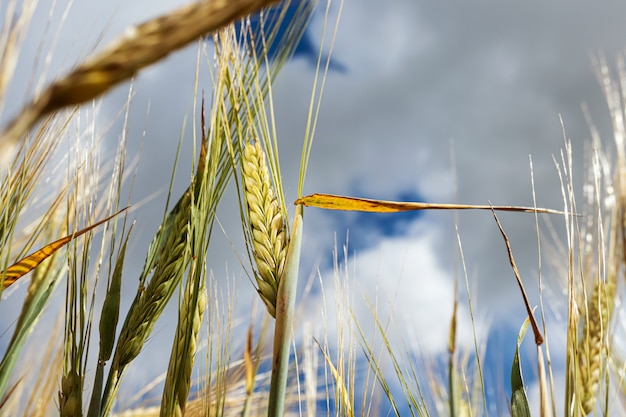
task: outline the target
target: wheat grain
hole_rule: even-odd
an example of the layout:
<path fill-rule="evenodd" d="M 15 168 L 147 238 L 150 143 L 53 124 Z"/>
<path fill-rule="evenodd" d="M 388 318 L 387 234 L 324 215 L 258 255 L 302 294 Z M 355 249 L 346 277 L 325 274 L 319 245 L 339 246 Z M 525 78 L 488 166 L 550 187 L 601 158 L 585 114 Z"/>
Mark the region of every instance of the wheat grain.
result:
<path fill-rule="evenodd" d="M 258 286 L 257 290 L 272 317 L 276 317 L 276 305 L 279 282 L 283 273 L 288 243 L 284 217 L 274 192 L 265 159 L 265 154 L 258 141 L 245 144 L 243 158 L 243 177 L 247 207 L 248 221 L 251 232 L 253 253 L 257 269 L 255 276 Z"/>
<path fill-rule="evenodd" d="M 80 375 L 73 371 L 71 371 L 62 377 L 61 382 L 61 390 L 59 393 L 59 416 L 76 416 L 81 414 L 82 394 L 82 383 Z"/>

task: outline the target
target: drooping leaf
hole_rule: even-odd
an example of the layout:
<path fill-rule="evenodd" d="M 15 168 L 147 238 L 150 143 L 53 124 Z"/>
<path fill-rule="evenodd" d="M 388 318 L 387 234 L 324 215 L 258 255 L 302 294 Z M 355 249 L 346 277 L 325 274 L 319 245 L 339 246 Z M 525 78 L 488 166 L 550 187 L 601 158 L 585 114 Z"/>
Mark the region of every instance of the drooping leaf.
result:
<path fill-rule="evenodd" d="M 294 202 L 295 206 L 301 204 L 305 206 L 316 207 L 331 210 L 354 211 L 384 213 L 434 209 L 437 210 L 466 210 L 470 209 L 537 213 L 554 214 L 563 214 L 562 212 L 550 209 L 519 206 L 466 205 L 464 204 L 443 204 L 419 202 L 400 202 L 380 200 L 317 193 L 300 198 Z"/>
<path fill-rule="evenodd" d="M 71 241 L 76 238 L 86 233 L 116 216 L 128 208 L 124 208 L 116 213 L 101 220 L 89 226 L 49 244 L 38 250 L 8 267 L 6 271 L 1 274 L 5 276 L 3 283 L 3 290 L 16 282 L 20 278 L 38 266 L 42 262 Z"/>

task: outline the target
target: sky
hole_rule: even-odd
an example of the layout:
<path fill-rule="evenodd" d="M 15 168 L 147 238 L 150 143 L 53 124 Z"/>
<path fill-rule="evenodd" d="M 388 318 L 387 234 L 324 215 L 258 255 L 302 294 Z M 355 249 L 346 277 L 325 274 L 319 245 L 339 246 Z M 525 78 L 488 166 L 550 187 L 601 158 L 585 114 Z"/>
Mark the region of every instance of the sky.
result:
<path fill-rule="evenodd" d="M 584 160 L 590 132 L 581 107 L 585 104 L 607 144 L 611 141 L 610 121 L 592 61 L 601 53 L 612 63 L 626 45 L 625 4 L 619 2 L 551 1 L 501 2 L 495 1 L 345 0 L 332 55 L 333 65 L 327 79 L 304 193 L 324 192 L 384 199 L 473 204 L 533 205 L 529 157 L 532 157 L 537 205 L 557 209 L 564 207 L 553 157 L 559 158 L 564 145 L 563 130 L 572 142 L 577 184 L 582 187 Z M 458 239 L 462 245 L 479 334 L 486 337 L 486 327 L 491 326 L 490 340 L 504 340 L 504 356 L 512 357 L 517 330 L 526 316 L 501 236 L 489 212 L 442 213 L 432 212 L 400 216 L 326 212 L 308 208 L 305 213 L 304 252 L 301 269 L 301 289 L 310 276 L 315 277 L 311 294 L 299 304 L 318 326 L 324 302 L 336 293 L 332 270 L 333 250 L 337 248 L 340 263 L 347 262 L 358 317 L 368 328 L 373 326 L 366 299 L 376 300 L 381 317 L 392 313 L 403 326 L 411 348 L 434 355 L 444 351 L 454 295 L 454 277 L 461 275 Z M 144 250 L 160 220 L 176 147 L 185 116 L 191 116 L 196 49 L 193 45 L 142 72 L 134 81 L 129 123 L 129 157 L 141 155 L 132 200 L 140 203 L 131 250 L 138 263 L 127 267 L 129 293 L 144 258 Z M 99 40 L 101 46 L 126 27 L 174 8 L 184 1 L 130 0 L 126 2 L 86 0 L 74 2 L 66 15 L 59 3 L 47 29 L 49 1 L 43 1 L 17 67 L 40 70 L 49 63 L 34 58 L 55 43 L 48 71 L 49 77 L 62 73 L 91 51 Z M 316 11 L 299 54 L 285 66 L 273 90 L 286 199 L 296 198 L 298 164 L 313 78 L 313 59 L 323 28 L 323 8 Z M 233 195 L 217 214 L 224 232 L 217 229 L 209 258 L 217 281 L 237 288 L 237 313 L 245 318 L 254 295 L 228 240 L 242 251 L 239 219 Z M 534 215 L 500 214 L 533 304 L 537 304 L 537 247 Z M 97 122 L 103 131 L 115 118 L 129 93 L 127 83 L 108 94 L 101 103 Z M 158 360 L 167 349 L 174 324 L 163 319 L 141 360 Z M 31 73 L 18 76 L 0 122 L 4 122 L 27 100 Z M 463 305 L 459 326 L 465 346 L 472 341 L 464 287 L 458 293 Z M 191 164 L 191 152 L 183 153 L 174 194 L 183 192 Z M 135 369 L 128 377 L 139 386 L 152 376 Z M 544 278 L 558 289 L 556 271 L 544 267 Z M 107 134 L 111 152 L 120 132 Z M 338 15 L 339 1 L 331 5 L 331 16 Z M 563 219 L 555 217 L 554 224 L 563 231 Z M 192 149 L 189 134 L 183 148 Z M 332 330 L 331 317 L 325 324 Z M 211 87 L 205 74 L 206 90 Z"/>

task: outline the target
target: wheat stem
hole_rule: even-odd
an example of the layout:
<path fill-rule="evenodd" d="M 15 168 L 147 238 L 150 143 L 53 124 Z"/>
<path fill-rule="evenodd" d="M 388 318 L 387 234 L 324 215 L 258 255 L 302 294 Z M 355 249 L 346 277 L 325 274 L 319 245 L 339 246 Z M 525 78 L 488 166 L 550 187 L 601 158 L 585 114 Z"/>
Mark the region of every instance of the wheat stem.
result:
<path fill-rule="evenodd" d="M 298 205 L 293 223 L 292 238 L 288 250 L 284 277 L 280 282 L 277 295 L 277 305 L 276 324 L 274 338 L 274 346 L 268 416 L 273 417 L 283 417 L 289 365 L 289 357 L 291 338 L 294 322 L 295 301 L 301 251 L 303 220 L 303 206 Z"/>

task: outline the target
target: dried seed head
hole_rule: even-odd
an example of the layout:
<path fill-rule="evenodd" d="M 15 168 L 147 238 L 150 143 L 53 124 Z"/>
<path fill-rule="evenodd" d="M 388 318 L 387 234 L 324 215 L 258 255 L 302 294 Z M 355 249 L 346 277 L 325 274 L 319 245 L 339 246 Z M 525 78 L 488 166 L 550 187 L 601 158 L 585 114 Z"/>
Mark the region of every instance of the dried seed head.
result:
<path fill-rule="evenodd" d="M 265 154 L 258 141 L 245 144 L 243 159 L 243 177 L 248 213 L 248 219 L 252 238 L 253 254 L 257 267 L 256 277 L 259 294 L 266 305 L 271 315 L 275 318 L 276 302 L 279 283 L 283 273 L 287 248 L 287 237 L 284 217 L 274 192 L 265 159 Z"/>

